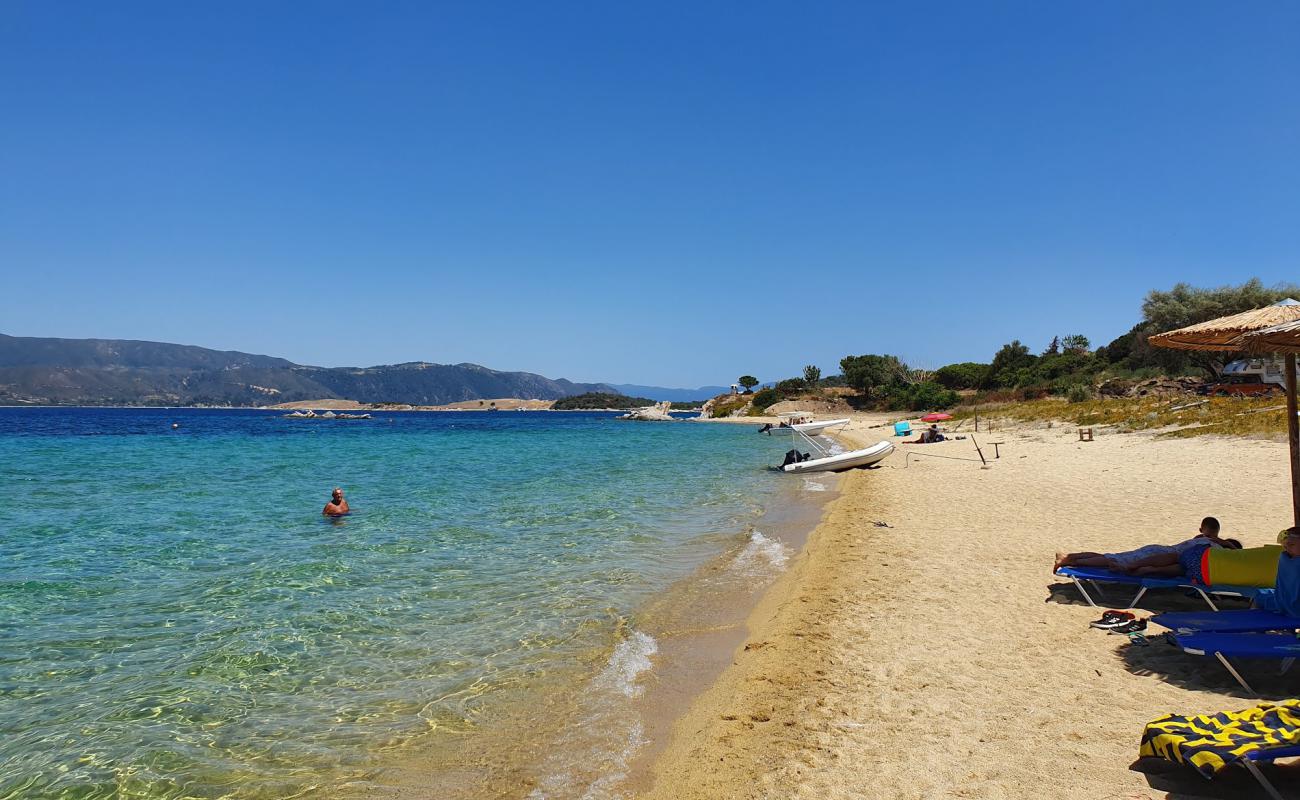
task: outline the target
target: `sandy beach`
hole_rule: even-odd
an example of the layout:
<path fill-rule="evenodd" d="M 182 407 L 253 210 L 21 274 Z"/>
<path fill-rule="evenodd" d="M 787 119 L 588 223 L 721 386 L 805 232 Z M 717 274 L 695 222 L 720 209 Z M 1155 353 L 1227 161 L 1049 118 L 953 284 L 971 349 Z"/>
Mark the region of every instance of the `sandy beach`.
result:
<path fill-rule="evenodd" d="M 877 469 L 850 472 L 803 550 L 749 617 L 749 633 L 722 676 L 678 719 L 642 796 L 659 800 L 682 798 L 1244 798 L 1265 796 L 1244 770 L 1230 770 L 1211 784 L 1182 766 L 1134 765 L 1144 724 L 1166 713 L 1205 713 L 1253 705 L 1218 662 L 1187 656 L 1154 637 L 1145 648 L 1087 626 L 1099 613 L 1050 573 L 1056 549 L 1112 551 L 1190 537 L 1204 515 L 1215 515 L 1247 547 L 1271 543 L 1289 518 L 1286 445 L 1280 442 L 1218 438 L 1160 439 L 1151 433 L 1099 433 L 1093 442 L 1079 442 L 1073 426 L 1002 428 L 978 437 L 991 464 L 982 468 L 977 456 L 970 440 L 903 446 Z M 1266 697 L 1282 696 L 1289 680 L 1257 662 L 1245 674 Z M 848 437 L 869 444 L 889 435 L 878 415 L 856 415 Z M 1163 592 L 1144 606 L 1202 608 L 1200 602 Z M 1300 770 L 1274 770 L 1281 790 L 1295 790 Z"/>

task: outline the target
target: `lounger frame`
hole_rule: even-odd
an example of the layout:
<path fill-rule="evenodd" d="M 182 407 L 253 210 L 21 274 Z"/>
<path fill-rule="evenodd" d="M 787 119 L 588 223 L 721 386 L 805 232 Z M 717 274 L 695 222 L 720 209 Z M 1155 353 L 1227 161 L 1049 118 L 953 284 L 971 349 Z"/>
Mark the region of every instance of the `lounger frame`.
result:
<path fill-rule="evenodd" d="M 1149 589 L 1156 588 L 1189 589 L 1196 591 L 1212 610 L 1216 611 L 1220 610 L 1211 597 L 1212 594 L 1232 596 L 1254 601 L 1255 590 L 1248 587 L 1204 586 L 1191 581 L 1171 578 L 1140 578 L 1115 574 L 1114 579 L 1108 579 L 1100 575 L 1092 576 L 1074 574 L 1079 570 L 1068 567 L 1069 572 L 1054 571 L 1056 577 L 1069 577 L 1087 603 L 1095 608 L 1116 607 L 1097 603 L 1085 587 L 1084 582 L 1091 583 L 1099 598 L 1103 595 L 1101 583 L 1137 585 L 1139 589 L 1132 599 L 1121 609 L 1130 609 L 1136 606 Z"/>
<path fill-rule="evenodd" d="M 1208 648 L 1201 648 L 1184 645 L 1179 639 L 1182 634 L 1172 632 L 1166 635 L 1173 641 L 1173 643 L 1187 654 L 1201 656 L 1213 655 L 1248 693 L 1257 697 L 1261 696 L 1244 678 L 1222 651 Z M 1289 671 L 1297 657 L 1285 657 L 1281 659 L 1281 664 L 1278 675 L 1282 675 Z M 1241 635 L 1254 636 L 1270 635 L 1263 633 L 1247 633 Z"/>
<path fill-rule="evenodd" d="M 1277 759 L 1300 756 L 1300 746 L 1288 746 L 1260 749 L 1245 754 L 1241 761 L 1244 766 L 1273 800 L 1286 800 L 1278 790 L 1266 777 L 1256 762 L 1272 762 Z"/>

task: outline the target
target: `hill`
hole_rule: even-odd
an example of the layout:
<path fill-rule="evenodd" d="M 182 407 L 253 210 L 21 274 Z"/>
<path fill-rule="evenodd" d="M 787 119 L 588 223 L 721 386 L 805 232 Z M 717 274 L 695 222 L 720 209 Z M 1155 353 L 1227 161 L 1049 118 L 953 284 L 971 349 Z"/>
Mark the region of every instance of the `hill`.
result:
<path fill-rule="evenodd" d="M 655 401 L 690 402 L 700 402 L 717 395 L 729 392 L 729 387 L 717 386 L 706 386 L 695 389 L 685 389 L 629 384 L 607 384 L 614 390 L 621 394 L 636 397 L 648 398 Z"/>
<path fill-rule="evenodd" d="M 421 362 L 359 368 L 302 366 L 282 358 L 168 343 L 122 340 L 17 337 L 0 334 L 0 405 L 38 404 L 123 405 L 211 405 L 256 406 L 321 398 L 353 400 L 364 403 L 390 402 L 417 405 L 433 405 L 489 398 L 512 397 L 551 400 L 582 393 L 611 391 L 605 384 L 577 383 L 524 372 L 504 372 L 469 363 L 449 365 Z"/>

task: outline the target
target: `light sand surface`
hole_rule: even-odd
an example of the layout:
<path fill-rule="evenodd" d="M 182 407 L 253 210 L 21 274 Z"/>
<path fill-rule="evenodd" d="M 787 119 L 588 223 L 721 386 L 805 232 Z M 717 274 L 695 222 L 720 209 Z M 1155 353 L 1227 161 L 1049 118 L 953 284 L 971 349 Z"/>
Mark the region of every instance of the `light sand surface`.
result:
<path fill-rule="evenodd" d="M 1188 768 L 1144 764 L 1133 770 L 1143 724 L 1166 713 L 1208 713 L 1253 705 L 1218 662 L 1186 655 L 1155 638 L 1144 648 L 1087 626 L 1100 614 L 1050 574 L 1056 549 L 1112 551 L 1188 538 L 1207 513 L 1222 519 L 1225 533 L 1251 546 L 1271 543 L 1290 516 L 1285 443 L 1220 439 L 1160 440 L 1149 434 L 1099 434 L 1094 442 L 1079 443 L 1073 427 L 998 430 L 978 437 L 991 460 L 994 441 L 1001 441 L 1001 457 L 985 469 L 978 462 L 906 456 L 907 452 L 977 459 L 971 440 L 901 447 L 877 469 L 850 472 L 804 551 L 751 615 L 749 635 L 729 668 L 676 723 L 646 798 L 1065 798 L 1264 797 L 1252 779 L 1238 768 L 1209 784 Z M 1300 675 L 1279 677 L 1270 665 L 1255 663 L 1244 674 L 1269 697 L 1300 691 Z M 887 437 L 882 417 L 858 416 L 851 436 L 866 444 Z M 1284 792 L 1300 794 L 1300 773 L 1286 768 L 1269 771 Z M 1144 606 L 1204 607 L 1175 593 L 1160 593 Z"/>

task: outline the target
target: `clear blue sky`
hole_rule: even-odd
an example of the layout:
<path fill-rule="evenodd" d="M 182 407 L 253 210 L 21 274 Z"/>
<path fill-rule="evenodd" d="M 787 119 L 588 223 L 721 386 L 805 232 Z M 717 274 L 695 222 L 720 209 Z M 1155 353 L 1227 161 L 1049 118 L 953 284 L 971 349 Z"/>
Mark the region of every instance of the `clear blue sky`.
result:
<path fill-rule="evenodd" d="M 777 379 L 815 362 L 829 375 L 845 353 L 891 352 L 921 366 L 985 359 L 1012 337 L 1041 350 L 1054 334 L 1082 333 L 1103 344 L 1136 322 L 1144 292 L 1180 281 L 1213 286 L 1257 276 L 1270 284 L 1300 276 L 1300 4 L 1279 2 L 869 3 L 77 3 L 0 1 L 0 332 L 18 335 L 154 339 L 265 353 L 319 365 L 468 361 L 568 378 L 681 386 L 728 382 L 741 372 Z"/>

